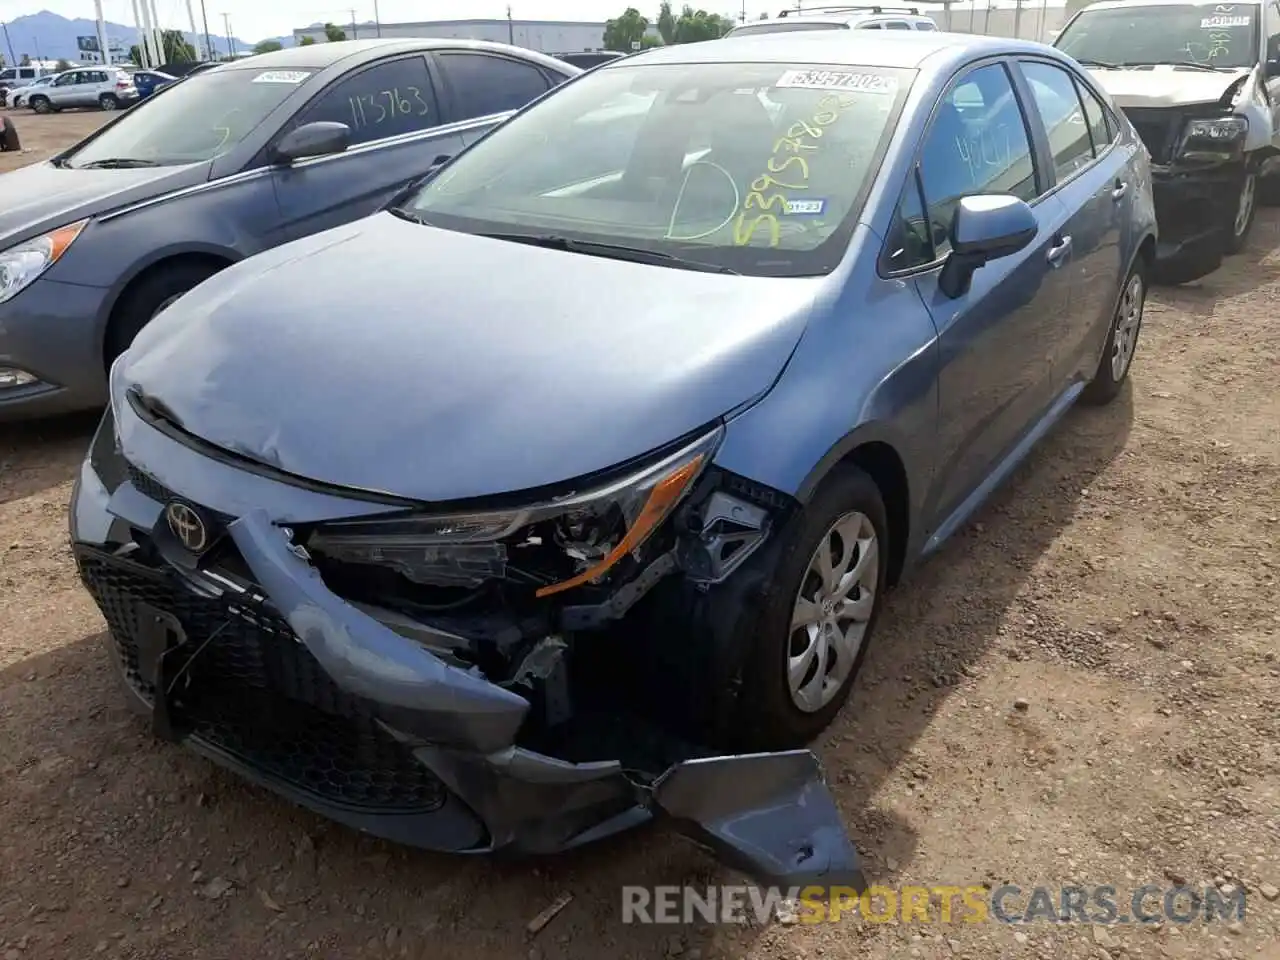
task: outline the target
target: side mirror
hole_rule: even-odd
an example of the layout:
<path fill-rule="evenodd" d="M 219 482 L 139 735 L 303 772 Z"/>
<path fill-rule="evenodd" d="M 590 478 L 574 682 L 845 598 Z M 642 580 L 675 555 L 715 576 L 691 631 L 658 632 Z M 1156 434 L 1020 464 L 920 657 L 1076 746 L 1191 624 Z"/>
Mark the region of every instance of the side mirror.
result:
<path fill-rule="evenodd" d="M 303 159 L 344 152 L 350 144 L 352 132 L 348 125 L 339 122 L 317 121 L 300 126 L 286 133 L 272 148 L 270 157 L 272 162 L 287 164 Z"/>
<path fill-rule="evenodd" d="M 1270 79 L 1280 76 L 1280 59 L 1268 59 L 1265 64 L 1264 71 L 1266 78 Z"/>
<path fill-rule="evenodd" d="M 1039 230 L 1034 211 L 1023 201 L 1011 195 L 979 195 L 961 198 L 954 214 L 950 228 L 951 251 L 939 276 L 939 289 L 953 300 L 968 293 L 973 273 L 991 260 L 1009 256 L 1020 251 L 1032 242 Z"/>

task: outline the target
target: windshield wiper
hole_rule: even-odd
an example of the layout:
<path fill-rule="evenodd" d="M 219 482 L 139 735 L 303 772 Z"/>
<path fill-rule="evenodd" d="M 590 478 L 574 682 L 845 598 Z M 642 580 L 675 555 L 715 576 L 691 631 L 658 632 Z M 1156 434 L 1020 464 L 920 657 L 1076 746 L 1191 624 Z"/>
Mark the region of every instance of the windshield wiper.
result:
<path fill-rule="evenodd" d="M 108 158 L 79 165 L 78 169 L 121 169 L 154 167 L 159 165 L 156 161 L 138 158 Z"/>
<path fill-rule="evenodd" d="M 1232 68 L 1217 67 L 1192 61 L 1177 61 L 1172 60 L 1159 62 L 1151 61 L 1123 61 L 1115 66 L 1123 68 L 1131 67 L 1160 66 L 1186 67 L 1213 72 Z"/>
<path fill-rule="evenodd" d="M 1112 62 L 1090 59 L 1077 59 L 1079 63 L 1087 67 L 1098 67 L 1108 69 L 1120 69 L 1121 65 Z"/>
<path fill-rule="evenodd" d="M 738 275 L 738 271 L 725 266 L 686 258 L 673 254 L 646 248 L 590 241 L 584 241 L 562 236 L 545 234 L 541 235 L 512 233 L 480 233 L 481 236 L 588 255 L 634 262 L 668 266 L 697 271 Z"/>
<path fill-rule="evenodd" d="M 402 206 L 392 206 L 387 208 L 387 212 L 397 217 L 416 224 L 427 226 L 435 226 L 430 221 L 418 214 Z"/>

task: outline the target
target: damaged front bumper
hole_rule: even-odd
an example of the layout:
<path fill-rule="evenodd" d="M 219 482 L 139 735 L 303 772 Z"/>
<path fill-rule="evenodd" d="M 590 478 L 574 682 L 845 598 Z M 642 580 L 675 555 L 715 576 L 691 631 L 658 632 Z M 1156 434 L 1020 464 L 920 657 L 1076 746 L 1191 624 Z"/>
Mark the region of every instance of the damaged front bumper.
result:
<path fill-rule="evenodd" d="M 520 745 L 532 701 L 517 690 L 491 683 L 477 670 L 456 667 L 331 591 L 290 537 L 291 498 L 319 496 L 256 476 L 237 496 L 266 505 L 236 510 L 234 497 L 213 496 L 221 471 L 229 484 L 245 476 L 135 422 L 120 451 L 109 412 L 77 480 L 70 512 L 71 540 L 81 578 L 109 622 L 110 641 L 134 708 L 149 717 L 154 731 L 325 817 L 396 842 L 440 851 L 550 853 L 584 844 L 659 817 L 761 883 L 864 886 L 860 865 L 815 756 L 809 750 L 719 757 L 691 748 L 652 751 L 654 762 L 638 765 L 633 758 L 562 756 Z M 165 502 L 200 503 L 225 522 L 226 549 L 238 562 L 214 568 L 166 552 Z M 143 464 L 166 464 L 164 479 L 126 465 L 134 441 Z M 171 489 L 191 491 L 179 501 Z"/>
<path fill-rule="evenodd" d="M 1231 221 L 1226 211 L 1235 211 L 1242 173 L 1234 165 L 1187 169 L 1175 164 L 1153 167 L 1152 187 L 1155 210 L 1160 232 L 1155 260 L 1161 269 L 1186 281 L 1198 279 L 1216 270 L 1225 258 L 1228 238 L 1227 229 Z"/>

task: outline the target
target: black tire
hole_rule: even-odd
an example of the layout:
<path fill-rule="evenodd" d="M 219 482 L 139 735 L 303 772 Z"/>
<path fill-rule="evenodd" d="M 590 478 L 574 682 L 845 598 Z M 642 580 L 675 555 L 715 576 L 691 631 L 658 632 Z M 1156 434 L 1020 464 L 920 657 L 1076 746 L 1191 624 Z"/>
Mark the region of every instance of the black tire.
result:
<path fill-rule="evenodd" d="M 1248 159 L 1239 174 L 1236 189 L 1233 195 L 1234 201 L 1226 215 L 1224 226 L 1225 232 L 1225 251 L 1227 255 L 1237 254 L 1247 246 L 1249 236 L 1256 220 L 1258 176 L 1256 163 Z M 1247 202 L 1248 209 L 1241 220 L 1241 211 Z"/>
<path fill-rule="evenodd" d="M 187 262 L 162 268 L 144 277 L 125 292 L 115 311 L 106 336 L 104 351 L 107 367 L 128 348 L 142 328 L 172 302 L 218 271 L 220 267 L 208 262 Z"/>
<path fill-rule="evenodd" d="M 796 748 L 812 742 L 833 721 L 847 700 L 873 638 L 885 591 L 890 552 L 889 529 L 883 498 L 875 482 L 859 468 L 838 466 L 824 481 L 805 509 L 792 519 L 783 533 L 770 588 L 757 606 L 744 615 L 739 634 L 747 650 L 742 676 L 742 694 L 738 699 L 736 724 L 745 749 L 772 750 Z M 878 546 L 876 587 L 871 611 L 853 664 L 836 694 L 820 709 L 807 713 L 795 705 L 788 685 L 786 664 L 792 648 L 792 616 L 811 562 L 823 538 L 837 521 L 854 511 L 863 515 L 874 529 Z"/>
<path fill-rule="evenodd" d="M 1280 172 L 1274 172 L 1259 176 L 1257 187 L 1257 201 L 1259 205 L 1271 207 L 1280 206 Z"/>
<path fill-rule="evenodd" d="M 52 110 L 52 105 L 46 96 L 34 96 L 30 98 L 29 105 L 32 110 L 38 114 L 49 114 Z"/>
<path fill-rule="evenodd" d="M 0 150 L 7 152 L 16 152 L 21 150 L 20 139 L 15 126 L 8 117 L 0 119 Z"/>
<path fill-rule="evenodd" d="M 1092 380 L 1086 386 L 1081 395 L 1081 402 L 1099 407 L 1111 402 L 1120 392 L 1130 372 L 1140 336 L 1146 295 L 1148 290 L 1146 262 L 1140 255 L 1126 278 L 1119 294 L 1098 367 Z M 1123 317 L 1133 324 L 1131 341 L 1126 348 L 1127 355 L 1117 376 L 1116 367 L 1117 339 Z M 1136 319 L 1130 315 L 1131 301 L 1131 287 L 1136 283 L 1141 285 L 1137 308 Z"/>
<path fill-rule="evenodd" d="M 104 111 L 113 111 L 119 109 L 120 104 L 119 99 L 113 94 L 107 93 L 101 95 L 98 100 L 99 108 Z"/>

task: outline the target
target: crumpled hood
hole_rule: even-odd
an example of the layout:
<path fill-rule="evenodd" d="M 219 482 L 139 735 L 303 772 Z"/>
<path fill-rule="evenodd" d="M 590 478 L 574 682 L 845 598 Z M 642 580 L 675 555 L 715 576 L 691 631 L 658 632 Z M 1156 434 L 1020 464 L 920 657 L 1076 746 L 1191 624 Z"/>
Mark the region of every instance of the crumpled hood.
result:
<path fill-rule="evenodd" d="M 169 191 L 205 181 L 208 177 L 208 164 L 132 169 L 66 169 L 45 161 L 0 175 L 0 249 L 91 215 L 103 213 Z"/>
<path fill-rule="evenodd" d="M 647 453 L 759 396 L 775 382 L 801 336 L 819 281 L 722 275 L 604 259 L 421 226 L 384 213 L 271 250 L 228 269 L 198 287 L 150 324 L 112 371 L 113 403 L 133 386 L 171 412 L 186 430 L 214 444 L 311 480 L 427 501 L 441 501 L 525 490 L 588 475 Z"/>
<path fill-rule="evenodd" d="M 1232 72 L 1222 71 L 1214 72 L 1160 65 L 1152 68 L 1118 69 L 1088 68 L 1091 75 L 1121 109 L 1137 107 L 1169 107 L 1213 103 L 1219 100 L 1231 84 L 1250 71 L 1244 67 Z"/>

